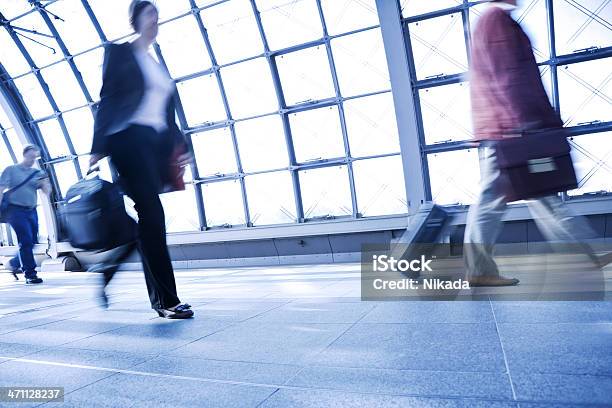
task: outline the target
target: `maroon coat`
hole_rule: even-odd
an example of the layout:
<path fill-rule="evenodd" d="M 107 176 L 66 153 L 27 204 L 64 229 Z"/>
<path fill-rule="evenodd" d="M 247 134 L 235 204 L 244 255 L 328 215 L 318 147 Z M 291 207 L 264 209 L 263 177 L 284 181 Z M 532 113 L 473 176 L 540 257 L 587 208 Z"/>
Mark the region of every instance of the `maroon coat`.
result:
<path fill-rule="evenodd" d="M 509 13 L 498 7 L 490 7 L 481 16 L 472 35 L 470 78 L 472 110 L 474 133 L 476 139 L 498 139 L 504 134 L 512 134 L 523 129 L 546 128 L 562 126 L 562 121 L 551 105 L 544 89 L 529 39 L 518 23 L 513 20 Z"/>

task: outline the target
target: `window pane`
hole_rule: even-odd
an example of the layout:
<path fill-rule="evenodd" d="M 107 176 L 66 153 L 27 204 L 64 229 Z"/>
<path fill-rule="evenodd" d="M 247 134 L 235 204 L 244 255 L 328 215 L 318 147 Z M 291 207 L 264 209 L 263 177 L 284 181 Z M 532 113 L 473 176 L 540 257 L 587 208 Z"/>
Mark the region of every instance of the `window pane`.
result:
<path fill-rule="evenodd" d="M 82 76 L 84 81 L 91 96 L 94 101 L 98 101 L 102 84 L 102 67 L 104 55 L 104 51 L 103 48 L 96 48 L 96 49 L 76 57 L 73 60 Z"/>
<path fill-rule="evenodd" d="M 263 225 L 272 224 L 291 223 L 296 221 L 295 204 L 291 176 L 289 172 L 276 172 L 272 173 L 265 173 L 246 177 L 245 182 L 252 225 Z"/>
<path fill-rule="evenodd" d="M 286 105 L 291 106 L 303 102 L 320 100 L 335 96 L 329 63 L 325 46 L 318 46 L 277 57 L 276 60 L 284 94 Z"/>
<path fill-rule="evenodd" d="M 155 4 L 159 11 L 159 17 L 160 21 L 165 21 L 171 18 L 176 17 L 190 11 L 191 7 L 189 0 L 156 0 Z"/>
<path fill-rule="evenodd" d="M 13 160 L 10 154 L 9 150 L 4 141 L 2 136 L 3 136 L 1 132 L 0 135 L 0 175 L 4 168 L 10 165 L 14 164 Z"/>
<path fill-rule="evenodd" d="M 402 16 L 405 18 L 410 16 L 414 16 L 430 12 L 448 8 L 456 6 L 461 4 L 463 0 L 437 0 L 433 1 L 413 0 L 401 0 L 400 6 L 401 4 Z"/>
<path fill-rule="evenodd" d="M 88 107 L 72 111 L 62 114 L 65 124 L 74 147 L 77 154 L 82 154 L 89 153 L 91 148 L 93 135 L 93 116 L 91 111 Z"/>
<path fill-rule="evenodd" d="M 52 158 L 57 158 L 70 154 L 64 135 L 58 121 L 55 119 L 37 123 L 51 157 Z"/>
<path fill-rule="evenodd" d="M 46 6 L 46 9 L 59 16 L 65 21 L 52 19 L 54 25 L 69 51 L 72 55 L 93 47 L 101 43 L 100 39 L 91 20 L 87 14 L 81 1 L 63 1 L 50 4 Z"/>
<path fill-rule="evenodd" d="M 240 184 L 239 180 L 232 180 L 223 182 L 207 183 L 202 185 L 202 193 L 206 217 L 207 226 L 212 227 L 230 225 L 242 225 L 246 224 L 244 216 L 244 209 Z"/>
<path fill-rule="evenodd" d="M 335 39 L 331 42 L 341 93 L 344 97 L 390 89 L 389 73 L 380 29 L 375 29 Z"/>
<path fill-rule="evenodd" d="M 43 91 L 37 78 L 32 73 L 27 75 L 13 80 L 22 96 L 33 118 L 37 119 L 51 115 L 53 111 L 48 99 Z"/>
<path fill-rule="evenodd" d="M 268 43 L 271 50 L 279 50 L 293 45 L 305 43 L 313 40 L 320 39 L 323 35 L 321 20 L 318 11 L 315 0 L 296 0 L 292 1 L 280 0 L 257 0 L 258 9 L 260 12 L 262 22 Z"/>
<path fill-rule="evenodd" d="M 160 198 L 164 208 L 166 225 L 166 229 L 168 233 L 192 231 L 199 231 L 199 221 L 193 185 L 187 184 L 186 190 L 162 194 Z"/>
<path fill-rule="evenodd" d="M 559 67 L 558 72 L 559 90 L 561 114 L 566 126 L 571 126 L 593 121 L 612 121 L 612 58 L 585 62 Z"/>
<path fill-rule="evenodd" d="M 278 100 L 275 91 L 268 63 L 263 57 L 222 68 L 221 73 L 230 108 L 233 118 L 238 119 L 273 112 L 278 110 Z"/>
<path fill-rule="evenodd" d="M 56 175 L 58 184 L 59 184 L 62 199 L 64 197 L 65 197 L 67 190 L 73 185 L 77 182 L 77 177 L 75 168 L 72 160 L 67 161 L 59 163 L 53 165 Z"/>
<path fill-rule="evenodd" d="M 568 192 L 569 195 L 579 195 L 591 192 L 599 192 L 601 191 L 612 192 L 612 143 L 609 141 L 612 136 L 612 132 L 607 132 L 603 133 L 577 136 L 570 138 L 572 146 L 572 156 L 579 184 L 579 188 Z"/>
<path fill-rule="evenodd" d="M 194 126 L 208 122 L 213 122 L 227 120 L 227 116 L 215 75 L 206 75 L 189 80 L 177 83 L 177 87 L 189 126 Z"/>
<path fill-rule="evenodd" d="M 191 14 L 187 16 L 161 25 L 157 39 L 169 71 L 173 78 L 177 78 L 189 74 L 202 71 L 211 67 L 211 62 L 203 38 L 196 21 Z"/>
<path fill-rule="evenodd" d="M 38 35 L 33 35 L 29 33 L 22 33 L 29 37 L 35 39 L 36 42 L 20 36 L 21 41 L 36 65 L 40 68 L 62 59 L 63 55 L 61 50 L 57 42 L 53 37 L 49 38 Z M 49 28 L 38 12 L 33 12 L 11 23 L 16 26 L 30 30 L 36 31 L 42 34 L 51 35 Z"/>
<path fill-rule="evenodd" d="M 22 0 L 3 0 L 2 11 L 6 19 L 10 19 L 16 17 L 33 9 L 30 3 Z"/>
<path fill-rule="evenodd" d="M 99 168 L 99 172 L 98 174 L 101 179 L 109 182 L 113 182 L 111 170 L 109 165 L 110 161 L 108 157 L 106 157 L 99 161 L 98 160 Z M 82 174 L 84 177 L 89 169 L 89 165 L 90 155 L 86 155 L 78 157 L 78 163 Z"/>
<path fill-rule="evenodd" d="M 197 6 L 199 7 L 203 7 L 208 6 L 214 3 L 218 3 L 220 1 L 218 0 L 195 0 Z"/>
<path fill-rule="evenodd" d="M 442 205 L 461 204 L 465 205 L 472 204 L 477 198 L 479 191 L 480 171 L 478 155 L 478 149 L 469 149 L 442 153 L 430 154 L 428 158 L 429 171 L 432 194 L 433 201 L 437 204 Z"/>
<path fill-rule="evenodd" d="M 513 16 L 527 34 L 531 41 L 533 52 L 538 62 L 550 59 L 548 31 L 548 20 L 545 0 L 532 0 L 522 2 L 513 14 Z"/>
<path fill-rule="evenodd" d="M 222 128 L 195 134 L 192 135 L 192 141 L 195 157 L 197 161 L 199 173 L 201 177 L 210 176 L 216 174 L 222 174 L 237 173 L 237 167 L 233 145 L 229 128 Z"/>
<path fill-rule="evenodd" d="M 375 0 L 347 0 L 343 1 L 333 0 L 322 0 L 322 4 L 327 30 L 330 35 L 335 35 L 367 27 L 378 25 L 379 23 Z"/>
<path fill-rule="evenodd" d="M 109 7 L 108 0 L 88 0 L 88 1 L 108 40 L 112 41 L 133 32 L 133 30 L 129 23 L 129 13 L 128 15 L 129 2 L 121 2 L 121 6 L 114 5 L 113 7 Z"/>
<path fill-rule="evenodd" d="M 347 166 L 337 166 L 308 170 L 300 171 L 299 176 L 302 199 L 305 218 L 323 217 L 330 216 L 344 216 L 352 214 L 352 208 Z"/>
<path fill-rule="evenodd" d="M 22 158 L 22 154 L 23 146 L 21 142 L 15 129 L 16 128 L 13 128 L 5 130 L 5 133 L 7 137 L 15 155 L 18 161 Z"/>
<path fill-rule="evenodd" d="M 410 36 L 417 76 L 417 79 L 422 80 L 434 76 L 455 74 L 467 71 L 467 56 L 461 14 L 453 14 L 414 23 L 409 25 Z"/>
<path fill-rule="evenodd" d="M 283 126 L 280 116 L 274 115 L 251 120 L 239 122 L 235 123 L 235 130 L 238 143 L 243 171 L 250 172 L 269 170 L 287 167 L 289 163 Z"/>
<path fill-rule="evenodd" d="M 364 98 L 355 99 L 344 102 L 345 115 L 350 148 L 352 157 L 360 157 L 381 154 L 400 152 L 397 124 L 392 96 L 389 92 Z"/>
<path fill-rule="evenodd" d="M 37 206 L 37 213 L 39 222 L 38 224 L 39 228 L 38 229 L 38 233 L 37 242 L 47 243 L 46 242 L 48 238 L 47 222 L 40 198 L 42 193 L 38 193 Z"/>
<path fill-rule="evenodd" d="M 473 138 L 471 118 L 471 109 L 469 89 L 469 83 L 459 83 L 450 85 L 436 87 L 420 90 L 419 93 L 426 143 L 431 144 L 443 142 L 463 140 Z"/>
<path fill-rule="evenodd" d="M 392 156 L 376 159 L 360 160 L 353 163 L 353 169 L 354 173 L 358 207 L 358 211 L 364 216 L 371 216 L 397 214 L 403 214 L 408 212 L 403 169 L 401 156 Z"/>
<path fill-rule="evenodd" d="M 0 126 L 5 129 L 13 126 L 7 114 L 1 106 L 0 108 Z"/>
<path fill-rule="evenodd" d="M 258 55 L 263 53 L 263 46 L 260 33 L 249 0 L 232 0 L 201 11 L 204 23 L 207 29 L 214 53 L 218 64 L 223 64 Z"/>
<path fill-rule="evenodd" d="M 69 65 L 65 62 L 54 65 L 41 71 L 43 78 L 48 85 L 51 93 L 58 107 L 61 111 L 81 106 L 87 103 L 83 92 L 77 81 L 75 76 Z"/>
<path fill-rule="evenodd" d="M 579 1 L 569 0 L 554 1 L 555 34 L 556 38 L 556 50 L 558 55 L 569 54 L 579 50 L 591 47 L 598 47 L 602 48 L 612 46 L 612 37 L 610 31 L 610 21 L 612 21 L 612 3 L 608 1 L 596 0 L 583 0 Z"/>
<path fill-rule="evenodd" d="M 340 157 L 345 157 L 345 152 L 340 121 L 339 114 L 337 106 L 323 108 L 295 113 L 289 116 L 294 148 L 297 162 L 305 162 L 320 159 Z"/>
<path fill-rule="evenodd" d="M 3 28 L 0 32 L 0 61 L 9 74 L 13 77 L 31 70 L 31 69 L 25 58 L 9 35 Z"/>

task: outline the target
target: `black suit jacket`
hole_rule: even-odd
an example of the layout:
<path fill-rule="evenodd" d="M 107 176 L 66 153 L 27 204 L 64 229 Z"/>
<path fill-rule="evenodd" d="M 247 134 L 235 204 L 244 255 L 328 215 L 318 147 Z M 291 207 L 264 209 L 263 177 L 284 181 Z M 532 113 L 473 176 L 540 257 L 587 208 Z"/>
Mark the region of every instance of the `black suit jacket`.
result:
<path fill-rule="evenodd" d="M 108 155 L 108 137 L 124 129 L 138 107 L 144 95 L 145 89 L 144 77 L 136 59 L 130 42 L 120 44 L 110 44 L 105 47 L 102 87 L 100 93 L 100 101 L 95 112 L 94 131 L 91 153 Z M 172 146 L 178 143 L 185 144 L 185 138 L 175 122 L 175 100 L 172 96 L 168 101 L 166 112 L 168 147 Z M 168 156 L 173 152 L 168 151 Z"/>

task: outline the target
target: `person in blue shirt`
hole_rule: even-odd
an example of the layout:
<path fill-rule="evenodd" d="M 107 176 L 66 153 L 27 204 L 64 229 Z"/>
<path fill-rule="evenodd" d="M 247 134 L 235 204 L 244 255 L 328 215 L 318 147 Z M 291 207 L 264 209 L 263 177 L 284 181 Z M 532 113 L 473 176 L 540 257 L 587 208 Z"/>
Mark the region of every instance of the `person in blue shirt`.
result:
<path fill-rule="evenodd" d="M 40 188 L 47 196 L 52 191 L 47 174 L 43 171 L 33 167 L 40 154 L 39 148 L 34 145 L 26 145 L 23 150 L 23 160 L 19 163 L 5 168 L 0 177 L 0 202 L 8 200 L 7 220 L 17 235 L 19 250 L 18 254 L 5 265 L 17 280 L 17 271 L 22 270 L 25 275 L 27 284 L 38 284 L 44 282 L 37 275 L 33 251 L 33 247 L 38 240 L 37 192 Z M 18 188 L 5 194 L 5 190 L 14 188 L 27 180 L 27 182 Z"/>

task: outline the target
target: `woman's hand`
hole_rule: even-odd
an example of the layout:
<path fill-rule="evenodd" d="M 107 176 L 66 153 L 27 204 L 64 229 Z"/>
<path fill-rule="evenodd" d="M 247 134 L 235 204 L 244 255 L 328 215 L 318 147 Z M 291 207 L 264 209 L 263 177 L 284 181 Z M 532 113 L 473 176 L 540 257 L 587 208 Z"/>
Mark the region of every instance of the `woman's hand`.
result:
<path fill-rule="evenodd" d="M 45 177 L 45 178 L 39 181 L 39 188 L 48 196 L 50 195 L 52 190 L 51 187 L 49 179 Z"/>
<path fill-rule="evenodd" d="M 100 160 L 104 158 L 105 156 L 101 154 L 94 154 L 90 156 L 89 165 L 91 167 L 92 167 L 97 164 Z"/>

